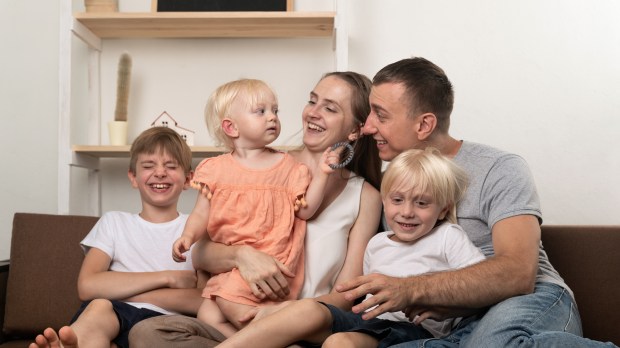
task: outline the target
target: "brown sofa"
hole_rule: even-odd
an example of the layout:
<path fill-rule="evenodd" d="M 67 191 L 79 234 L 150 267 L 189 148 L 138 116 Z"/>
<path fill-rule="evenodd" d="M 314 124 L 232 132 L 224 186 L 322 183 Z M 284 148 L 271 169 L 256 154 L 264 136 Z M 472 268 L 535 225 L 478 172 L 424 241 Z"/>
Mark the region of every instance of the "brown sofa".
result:
<path fill-rule="evenodd" d="M 0 335 L 0 347 L 25 347 L 32 338 L 48 326 L 59 328 L 68 322 L 80 303 L 77 297 L 76 282 L 83 255 L 78 243 L 97 221 L 98 217 L 70 216 L 18 213 L 14 216 L 10 264 L 1 265 L 0 280 L 0 324 L 2 328 Z M 551 261 L 574 291 L 582 316 L 584 335 L 591 339 L 611 341 L 620 346 L 620 255 L 617 250 L 620 245 L 620 226 L 543 226 L 542 240 Z"/>

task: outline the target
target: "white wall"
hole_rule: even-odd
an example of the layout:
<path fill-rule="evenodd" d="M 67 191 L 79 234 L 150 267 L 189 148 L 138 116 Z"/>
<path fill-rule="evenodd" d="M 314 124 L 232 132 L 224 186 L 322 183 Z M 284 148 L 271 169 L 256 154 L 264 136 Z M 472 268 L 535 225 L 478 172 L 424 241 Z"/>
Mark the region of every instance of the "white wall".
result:
<path fill-rule="evenodd" d="M 0 260 L 9 258 L 9 253 L 12 222 L 14 212 L 28 212 L 55 213 L 57 209 L 57 189 L 58 91 L 58 40 L 59 6 L 57 1 L 39 0 L 34 5 L 31 1 L 15 0 L 2 0 L 0 4 L 0 116 L 3 127 L 0 138 Z"/>
<path fill-rule="evenodd" d="M 349 68 L 371 76 L 384 65 L 408 56 L 425 56 L 445 69 L 456 89 L 456 104 L 452 119 L 452 134 L 458 138 L 485 143 L 521 154 L 528 161 L 538 185 L 546 224 L 620 224 L 616 207 L 620 200 L 620 157 L 615 152 L 620 132 L 620 23 L 616 19 L 620 11 L 620 3 L 615 0 L 531 0 L 515 1 L 471 0 L 349 0 Z M 196 130 L 196 145 L 210 144 L 202 118 L 205 99 L 216 85 L 243 76 L 265 79 L 274 86 L 280 98 L 284 129 L 278 144 L 296 144 L 295 132 L 300 128 L 299 115 L 309 91 L 321 74 L 334 68 L 330 39 L 254 40 L 105 40 L 102 56 L 102 122 L 107 122 L 113 111 L 116 62 L 121 52 L 129 51 L 134 59 L 133 83 L 130 101 L 130 137 L 134 137 L 165 109 L 184 126 Z M 0 139 L 3 165 L 0 194 L 0 259 L 8 257 L 12 214 L 17 211 L 54 212 L 57 208 L 58 18 L 58 1 L 38 0 L 36 13 L 31 3 L 15 0 L 0 1 L 1 84 L 0 105 L 4 111 L 2 120 L 9 128 Z M 126 160 L 103 160 L 103 210 L 139 210 L 139 199 L 126 182 Z M 74 74 L 74 111 L 82 112 L 85 82 L 85 48 L 76 43 Z M 332 0 L 296 0 L 297 10 L 332 10 Z M 148 11 L 150 0 L 121 0 L 121 11 Z M 182 198 L 181 211 L 190 211 L 195 195 L 190 192 Z M 78 199 L 88 198 L 79 195 L 80 173 L 75 173 Z M 81 142 L 83 135 L 75 129 L 71 137 Z M 107 130 L 103 126 L 101 137 L 107 143 Z M 73 212 L 80 213 L 80 204 L 73 205 Z M 81 1 L 73 0 L 74 6 L 81 6 Z"/>
<path fill-rule="evenodd" d="M 356 0 L 352 12 L 350 35 L 350 68 L 372 74 L 387 63 L 409 56 L 424 56 L 444 68 L 456 89 L 456 101 L 452 119 L 451 133 L 458 138 L 485 143 L 520 154 L 528 161 L 537 182 L 543 208 L 544 222 L 550 224 L 619 224 L 620 220 L 617 207 L 620 202 L 620 157 L 615 150 L 620 144 L 620 31 L 620 2 L 615 0 L 589 1 L 585 0 L 461 1 Z"/>

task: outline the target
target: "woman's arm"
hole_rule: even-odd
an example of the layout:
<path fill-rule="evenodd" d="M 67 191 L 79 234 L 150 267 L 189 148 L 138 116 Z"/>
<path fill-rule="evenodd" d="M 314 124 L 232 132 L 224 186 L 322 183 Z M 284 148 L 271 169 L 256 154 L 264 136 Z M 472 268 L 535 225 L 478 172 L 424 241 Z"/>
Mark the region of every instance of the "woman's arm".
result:
<path fill-rule="evenodd" d="M 376 234 L 380 223 L 382 207 L 382 203 L 380 195 L 376 189 L 366 182 L 364 182 L 360 202 L 360 210 L 353 226 L 350 231 L 345 262 L 336 281 L 337 284 L 347 281 L 363 274 L 363 261 L 365 250 L 369 240 Z M 346 310 L 350 310 L 353 302 L 345 299 L 342 293 L 337 292 L 333 289 L 330 294 L 319 297 L 318 300 L 334 305 Z"/>
<path fill-rule="evenodd" d="M 211 241 L 208 237 L 201 239 L 194 247 L 192 256 L 194 268 L 203 270 L 215 274 L 231 271 L 234 267 L 238 269 L 243 279 L 247 282 L 255 296 L 261 299 L 268 297 L 273 300 L 283 299 L 288 295 L 289 291 L 288 283 L 284 275 L 291 277 L 295 276 L 287 267 L 272 256 L 256 250 L 249 246 L 231 246 Z"/>

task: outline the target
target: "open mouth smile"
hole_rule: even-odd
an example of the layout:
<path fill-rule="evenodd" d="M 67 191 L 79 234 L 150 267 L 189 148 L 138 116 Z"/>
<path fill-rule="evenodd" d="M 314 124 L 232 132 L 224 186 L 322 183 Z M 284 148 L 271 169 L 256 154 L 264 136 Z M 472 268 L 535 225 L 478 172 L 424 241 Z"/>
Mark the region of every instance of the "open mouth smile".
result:
<path fill-rule="evenodd" d="M 308 123 L 307 127 L 309 128 L 307 129 L 313 130 L 319 132 L 324 132 L 325 130 L 325 129 L 317 125 L 312 123 Z"/>

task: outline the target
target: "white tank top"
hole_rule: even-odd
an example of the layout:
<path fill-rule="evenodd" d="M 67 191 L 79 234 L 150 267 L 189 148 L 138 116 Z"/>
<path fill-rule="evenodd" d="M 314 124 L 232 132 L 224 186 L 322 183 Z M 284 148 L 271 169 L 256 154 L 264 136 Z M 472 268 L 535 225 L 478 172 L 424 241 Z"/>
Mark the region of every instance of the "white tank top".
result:
<path fill-rule="evenodd" d="M 307 228 L 305 240 L 305 272 L 304 285 L 299 298 L 312 298 L 326 294 L 331 291 L 343 265 L 346 257 L 349 233 L 358 216 L 362 189 L 364 181 L 362 177 L 352 174 L 341 194 L 317 217 L 307 222 Z"/>

